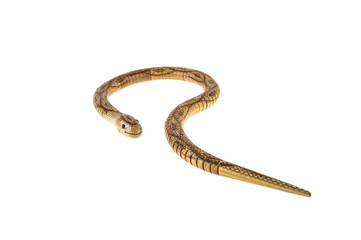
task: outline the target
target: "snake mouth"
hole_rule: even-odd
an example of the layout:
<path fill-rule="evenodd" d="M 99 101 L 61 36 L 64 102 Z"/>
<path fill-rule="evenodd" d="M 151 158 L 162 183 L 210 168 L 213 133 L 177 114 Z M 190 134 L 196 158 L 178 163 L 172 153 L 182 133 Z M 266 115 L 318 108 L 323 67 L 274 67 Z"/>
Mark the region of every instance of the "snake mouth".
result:
<path fill-rule="evenodd" d="M 135 134 L 137 133 L 132 133 L 125 131 L 126 134 L 130 135 L 130 137 L 134 137 L 135 138 L 140 136 L 141 134 L 142 133 Z"/>

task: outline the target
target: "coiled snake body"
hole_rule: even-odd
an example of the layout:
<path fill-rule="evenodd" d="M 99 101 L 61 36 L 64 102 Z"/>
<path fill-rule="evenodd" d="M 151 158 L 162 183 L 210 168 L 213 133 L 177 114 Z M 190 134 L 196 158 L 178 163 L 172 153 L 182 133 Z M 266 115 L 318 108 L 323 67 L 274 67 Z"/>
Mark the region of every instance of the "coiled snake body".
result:
<path fill-rule="evenodd" d="M 170 114 L 166 120 L 165 127 L 165 131 L 168 142 L 174 151 L 183 159 L 194 166 L 211 173 L 268 187 L 304 196 L 311 196 L 310 192 L 287 183 L 225 161 L 214 156 L 201 149 L 191 142 L 186 135 L 183 129 L 183 125 L 188 118 L 208 108 L 214 104 L 218 98 L 220 93 L 219 87 L 215 80 L 205 73 L 192 69 L 173 67 L 157 67 L 133 71 L 116 77 L 102 84 L 96 91 L 93 98 L 94 106 L 100 115 L 115 125 L 119 132 L 129 137 L 136 138 L 140 136 L 142 132 L 141 126 L 137 120 L 128 114 L 122 113 L 109 103 L 108 97 L 119 90 L 131 85 L 141 82 L 162 79 L 176 79 L 195 83 L 203 87 L 204 91 L 203 93 L 178 105 Z"/>

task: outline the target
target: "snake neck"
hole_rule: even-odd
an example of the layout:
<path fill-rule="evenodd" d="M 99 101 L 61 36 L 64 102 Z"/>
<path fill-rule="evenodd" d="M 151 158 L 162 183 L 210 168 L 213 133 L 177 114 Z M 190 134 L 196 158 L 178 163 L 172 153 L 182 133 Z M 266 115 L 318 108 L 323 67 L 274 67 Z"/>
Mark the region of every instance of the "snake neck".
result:
<path fill-rule="evenodd" d="M 199 71 L 191 69 L 174 67 L 158 67 L 156 68 L 152 68 L 137 70 L 118 76 L 106 82 L 99 87 L 94 94 L 93 99 L 93 103 L 96 109 L 101 116 L 113 124 L 116 124 L 116 119 L 122 117 L 123 113 L 119 111 L 110 103 L 108 99 L 111 95 L 124 88 L 137 83 L 155 80 L 170 79 L 181 80 L 194 83 L 202 87 L 206 91 L 197 97 L 196 98 L 199 103 L 194 103 L 188 112 L 187 118 L 209 107 L 215 102 L 219 95 L 219 88 L 216 82 L 208 75 Z M 185 102 L 183 106 L 187 103 Z"/>

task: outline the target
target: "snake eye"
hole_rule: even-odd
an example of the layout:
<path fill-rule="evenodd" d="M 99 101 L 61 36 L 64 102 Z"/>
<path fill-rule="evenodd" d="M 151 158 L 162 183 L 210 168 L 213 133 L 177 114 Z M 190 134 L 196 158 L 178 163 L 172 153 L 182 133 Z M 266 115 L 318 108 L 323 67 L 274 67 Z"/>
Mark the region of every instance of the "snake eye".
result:
<path fill-rule="evenodd" d="M 124 129 L 125 128 L 125 124 L 122 124 L 122 128 Z"/>

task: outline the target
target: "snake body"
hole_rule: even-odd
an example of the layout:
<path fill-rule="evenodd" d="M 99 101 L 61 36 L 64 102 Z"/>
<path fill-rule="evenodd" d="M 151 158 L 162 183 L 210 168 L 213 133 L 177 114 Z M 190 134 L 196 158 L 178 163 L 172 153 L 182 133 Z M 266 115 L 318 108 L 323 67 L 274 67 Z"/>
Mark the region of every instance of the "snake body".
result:
<path fill-rule="evenodd" d="M 163 79 L 174 79 L 186 81 L 198 84 L 204 89 L 203 93 L 178 105 L 169 115 L 165 124 L 165 131 L 168 142 L 174 151 L 183 159 L 194 166 L 211 173 L 247 182 L 304 196 L 311 197 L 311 192 L 279 180 L 236 165 L 216 157 L 199 148 L 189 140 L 183 129 L 183 125 L 188 118 L 208 108 L 214 104 L 220 95 L 220 90 L 218 85 L 214 79 L 208 75 L 200 71 L 186 68 L 172 67 L 156 67 L 133 71 L 116 77 L 106 82 L 99 87 L 94 94 L 93 101 L 95 107 L 99 114 L 107 120 L 116 126 L 119 132 L 129 137 L 136 138 L 140 136 L 142 132 L 142 128 L 138 121 L 133 117 L 127 114 L 119 112 L 113 105 L 109 103 L 108 97 L 119 90 L 131 85 L 142 82 L 147 81 Z"/>

